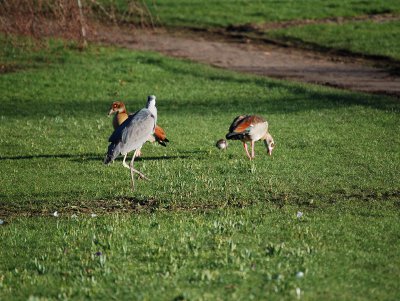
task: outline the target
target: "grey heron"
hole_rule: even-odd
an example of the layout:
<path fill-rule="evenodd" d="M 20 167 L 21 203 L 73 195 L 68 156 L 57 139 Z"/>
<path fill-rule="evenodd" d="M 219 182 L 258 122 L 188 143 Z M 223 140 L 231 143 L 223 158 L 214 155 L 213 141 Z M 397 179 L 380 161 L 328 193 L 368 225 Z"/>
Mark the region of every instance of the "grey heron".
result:
<path fill-rule="evenodd" d="M 104 164 L 108 164 L 116 159 L 121 153 L 124 157 L 123 162 L 123 166 L 130 169 L 132 190 L 134 187 L 134 173 L 137 173 L 141 178 L 148 179 L 145 175 L 133 167 L 134 160 L 138 152 L 143 145 L 154 132 L 157 120 L 156 96 L 152 95 L 147 97 L 148 98 L 146 107 L 129 116 L 112 134 L 109 139 L 110 145 L 109 145 L 107 154 L 104 161 Z M 126 160 L 128 153 L 134 151 L 132 159 L 129 165 L 126 162 Z"/>
<path fill-rule="evenodd" d="M 114 129 L 115 129 L 125 121 L 131 114 L 128 113 L 125 104 L 121 101 L 114 101 L 112 104 L 108 114 L 109 116 L 113 114 L 114 114 L 113 123 L 113 125 Z M 147 141 L 152 142 L 157 142 L 161 145 L 165 147 L 167 146 L 167 142 L 169 142 L 169 140 L 167 139 L 165 131 L 158 125 L 156 125 L 155 129 L 153 134 L 150 135 Z M 141 151 L 139 150 L 136 155 L 137 156 L 141 156 Z"/>

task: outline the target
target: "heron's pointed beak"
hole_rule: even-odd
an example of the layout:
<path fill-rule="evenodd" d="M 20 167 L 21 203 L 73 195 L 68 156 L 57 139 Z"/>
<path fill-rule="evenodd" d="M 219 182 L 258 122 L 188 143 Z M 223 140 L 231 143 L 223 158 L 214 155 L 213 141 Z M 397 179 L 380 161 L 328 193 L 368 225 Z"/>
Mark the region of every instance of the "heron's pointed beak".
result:
<path fill-rule="evenodd" d="M 110 109 L 109 113 L 108 111 L 108 116 L 110 116 L 114 113 L 113 109 Z"/>

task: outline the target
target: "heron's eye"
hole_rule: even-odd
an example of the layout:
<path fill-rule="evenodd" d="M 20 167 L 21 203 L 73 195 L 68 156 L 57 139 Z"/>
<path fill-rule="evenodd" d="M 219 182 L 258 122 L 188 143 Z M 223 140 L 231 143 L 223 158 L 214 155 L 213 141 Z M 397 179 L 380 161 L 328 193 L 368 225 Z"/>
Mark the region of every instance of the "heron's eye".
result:
<path fill-rule="evenodd" d="M 114 104 L 113 107 L 116 108 L 117 106 L 117 104 Z"/>

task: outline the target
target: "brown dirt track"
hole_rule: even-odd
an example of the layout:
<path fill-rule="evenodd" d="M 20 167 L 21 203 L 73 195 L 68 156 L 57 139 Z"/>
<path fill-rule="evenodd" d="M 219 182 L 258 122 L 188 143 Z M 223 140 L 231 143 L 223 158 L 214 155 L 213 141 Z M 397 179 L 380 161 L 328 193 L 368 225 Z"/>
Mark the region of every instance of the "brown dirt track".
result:
<path fill-rule="evenodd" d="M 382 94 L 400 97 L 400 63 L 380 58 L 363 57 L 355 55 L 332 53 L 322 53 L 318 51 L 300 49 L 296 47 L 285 47 L 264 41 L 253 39 L 230 33 L 226 31 L 217 33 L 210 32 L 178 31 L 170 32 L 164 29 L 150 30 L 142 30 L 119 27 L 110 27 L 98 26 L 95 31 L 93 41 L 120 46 L 136 50 L 156 51 L 169 56 L 183 58 L 237 71 L 271 77 L 331 86 L 351 90 L 377 94 Z"/>

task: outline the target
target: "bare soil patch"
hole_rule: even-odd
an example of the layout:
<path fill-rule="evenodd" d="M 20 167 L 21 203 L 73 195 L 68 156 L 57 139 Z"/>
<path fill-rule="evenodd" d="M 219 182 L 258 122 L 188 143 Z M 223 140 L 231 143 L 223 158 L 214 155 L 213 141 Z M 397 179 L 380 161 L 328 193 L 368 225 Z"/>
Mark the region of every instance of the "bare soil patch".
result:
<path fill-rule="evenodd" d="M 48 217 L 53 216 L 56 211 L 60 217 L 82 216 L 103 215 L 114 213 L 127 214 L 145 214 L 164 211 L 171 212 L 206 212 L 210 210 L 229 208 L 245 208 L 256 204 L 252 202 L 238 200 L 229 202 L 222 207 L 215 204 L 202 203 L 180 204 L 176 204 L 172 205 L 167 202 L 153 199 L 144 200 L 126 196 L 126 197 L 111 199 L 100 199 L 88 201 L 72 201 L 62 205 L 49 204 L 42 206 L 43 202 L 38 200 L 32 200 L 30 205 L 25 205 L 19 206 L 5 202 L 0 202 L 0 217 L 6 225 L 15 218 L 24 217 Z M 320 195 L 291 195 L 281 194 L 271 195 L 271 198 L 265 201 L 272 205 L 282 208 L 290 204 L 308 208 L 309 210 L 321 208 L 342 202 L 393 202 L 400 211 L 400 191 L 395 190 L 391 192 L 379 193 L 372 191 L 363 191 L 358 193 L 348 194 L 341 192 L 335 192 L 328 196 Z M 319 200 L 314 203 L 313 199 Z"/>
<path fill-rule="evenodd" d="M 343 18 L 329 18 L 317 20 L 298 20 L 282 22 L 271 22 L 260 25 L 247 24 L 207 30 L 181 29 L 139 29 L 131 25 L 109 25 L 90 22 L 87 29 L 88 38 L 92 41 L 124 47 L 135 50 L 154 51 L 173 57 L 184 58 L 218 67 L 241 72 L 276 78 L 324 85 L 361 92 L 390 95 L 400 98 L 400 62 L 384 57 L 369 56 L 342 51 L 336 51 L 293 41 L 278 41 L 269 39 L 263 34 L 265 30 L 318 23 L 341 23 L 351 21 L 361 21 L 370 20 L 374 22 L 383 22 L 391 20 L 398 20 L 400 16 L 391 14 L 380 14 Z M 46 28 L 47 32 L 41 31 L 43 37 L 49 36 L 66 37 L 63 33 L 58 31 L 58 25 L 52 19 L 42 17 L 39 22 L 40 28 Z M 18 67 L 4 64 L 0 67 L 0 74 L 17 71 Z M 3 16 L 0 29 L 4 29 L 7 20 L 12 23 L 12 16 Z M 66 32 L 77 32 L 70 30 Z"/>
<path fill-rule="evenodd" d="M 277 78 L 324 85 L 362 92 L 388 95 L 400 97 L 400 86 L 399 65 L 391 66 L 392 62 L 378 58 L 368 58 L 328 53 L 321 53 L 317 51 L 287 47 L 242 36 L 203 31 L 196 32 L 185 30 L 179 30 L 169 31 L 165 29 L 145 30 L 131 29 L 127 27 L 109 27 L 98 25 L 94 31 L 93 41 L 124 47 L 136 50 L 155 51 L 169 56 L 188 59 L 207 64 L 240 72 L 248 73 Z"/>
<path fill-rule="evenodd" d="M 15 72 L 20 69 L 21 69 L 20 67 L 14 64 L 10 63 L 0 63 L 0 75 L 3 74 L 8 73 Z"/>

